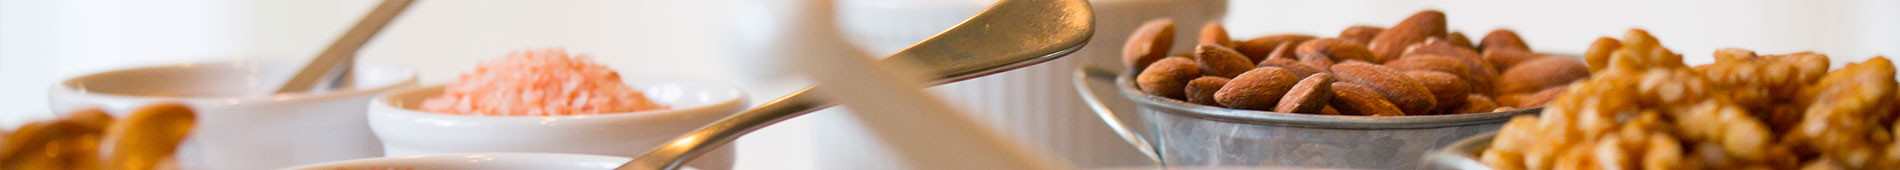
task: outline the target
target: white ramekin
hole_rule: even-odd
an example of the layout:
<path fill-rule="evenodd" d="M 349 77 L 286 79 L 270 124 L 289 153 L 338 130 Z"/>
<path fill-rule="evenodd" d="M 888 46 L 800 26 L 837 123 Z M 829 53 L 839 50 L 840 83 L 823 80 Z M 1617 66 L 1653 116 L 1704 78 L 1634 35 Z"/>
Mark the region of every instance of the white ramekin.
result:
<path fill-rule="evenodd" d="M 623 113 L 569 116 L 474 116 L 425 112 L 416 109 L 424 99 L 440 95 L 445 87 L 440 85 L 407 90 L 387 94 L 375 99 L 369 109 L 369 126 L 381 140 L 387 155 L 393 157 L 428 154 L 495 152 L 530 152 L 587 154 L 631 157 L 638 156 L 685 133 L 735 113 L 746 107 L 745 94 L 739 89 L 728 85 L 684 80 L 632 77 L 623 79 L 630 86 L 645 93 L 648 98 L 658 103 L 670 106 L 669 109 Z M 730 169 L 733 158 L 733 146 L 727 146 L 697 160 L 689 165 L 711 170 Z"/>
<path fill-rule="evenodd" d="M 366 107 L 371 98 L 381 93 L 415 86 L 416 73 L 408 69 L 386 65 L 360 64 L 353 71 L 353 88 L 314 93 L 273 94 L 278 85 L 303 66 L 303 62 L 287 60 L 239 59 L 133 68 L 95 73 L 68 78 L 53 87 L 49 94 L 51 109 L 61 114 L 83 108 L 100 108 L 115 116 L 124 116 L 135 108 L 156 103 L 182 103 L 192 108 L 198 115 L 196 129 L 179 148 L 176 161 L 184 169 L 260 169 L 279 168 L 294 165 L 383 156 L 381 147 L 369 129 L 364 118 Z"/>

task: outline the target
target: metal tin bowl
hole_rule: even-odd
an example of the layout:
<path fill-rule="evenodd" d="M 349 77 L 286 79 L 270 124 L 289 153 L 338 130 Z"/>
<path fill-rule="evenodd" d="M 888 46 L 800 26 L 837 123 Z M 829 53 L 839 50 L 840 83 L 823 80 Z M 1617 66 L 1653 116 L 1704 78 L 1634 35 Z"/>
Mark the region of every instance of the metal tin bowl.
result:
<path fill-rule="evenodd" d="M 1127 140 L 1164 166 L 1252 166 L 1368 169 L 1419 169 L 1422 155 L 1466 137 L 1497 130 L 1504 122 L 1517 115 L 1531 115 L 1540 112 L 1541 107 L 1503 112 L 1441 115 L 1381 117 L 1302 114 L 1233 109 L 1200 105 L 1143 93 L 1134 87 L 1134 74 L 1121 74 L 1097 68 L 1084 68 L 1077 71 L 1075 85 L 1099 116 Z M 1139 121 L 1122 120 L 1131 115 L 1119 115 L 1101 100 L 1094 89 L 1111 79 L 1120 95 L 1132 101 Z"/>

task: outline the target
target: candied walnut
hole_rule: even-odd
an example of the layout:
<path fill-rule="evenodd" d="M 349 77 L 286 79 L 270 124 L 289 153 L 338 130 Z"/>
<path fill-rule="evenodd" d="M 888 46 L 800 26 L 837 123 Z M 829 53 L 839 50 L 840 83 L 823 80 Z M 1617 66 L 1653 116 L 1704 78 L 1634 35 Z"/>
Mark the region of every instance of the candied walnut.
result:
<path fill-rule="evenodd" d="M 1828 157 L 1847 163 L 1842 165 L 1852 168 L 1862 168 L 1874 153 L 1874 144 L 1888 143 L 1893 140 L 1882 129 L 1881 121 L 1891 120 L 1896 84 L 1894 77 L 1894 69 L 1890 61 L 1882 57 L 1877 57 L 1864 62 L 1851 65 L 1822 77 L 1819 83 L 1802 94 L 1813 96 L 1813 100 L 1804 113 L 1802 120 L 1785 136 L 1792 144 L 1819 152 Z"/>
<path fill-rule="evenodd" d="M 1715 63 L 1691 68 L 1682 64 L 1680 56 L 1661 46 L 1643 30 L 1631 30 L 1622 40 L 1600 39 L 1584 57 L 1593 75 L 1587 80 L 1569 85 L 1567 95 L 1557 95 L 1538 118 L 1520 118 L 1507 123 L 1481 158 L 1484 164 L 1507 169 L 1784 169 L 1807 168 L 1836 169 L 1888 169 L 1900 164 L 1900 142 L 1895 141 L 1895 113 L 1900 111 L 1900 92 L 1891 61 L 1879 57 L 1832 72 L 1826 72 L 1826 56 L 1807 52 L 1779 55 L 1760 55 L 1741 49 L 1717 50 Z"/>

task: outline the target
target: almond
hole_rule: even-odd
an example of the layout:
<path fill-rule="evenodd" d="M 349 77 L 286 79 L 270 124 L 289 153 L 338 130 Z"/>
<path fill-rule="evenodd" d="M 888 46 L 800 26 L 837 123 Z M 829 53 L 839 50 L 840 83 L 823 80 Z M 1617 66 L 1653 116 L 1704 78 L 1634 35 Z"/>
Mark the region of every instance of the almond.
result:
<path fill-rule="evenodd" d="M 1466 97 L 1464 104 L 1453 110 L 1449 114 L 1478 113 L 1490 112 L 1497 108 L 1498 104 L 1495 100 L 1480 94 L 1471 94 Z"/>
<path fill-rule="evenodd" d="M 1566 84 L 1565 86 L 1561 86 L 1544 89 L 1535 93 L 1520 98 L 1518 103 L 1513 107 L 1524 108 L 1532 108 L 1541 107 L 1559 97 L 1568 91 L 1568 87 Z"/>
<path fill-rule="evenodd" d="M 1260 110 L 1264 111 L 1273 109 L 1281 97 L 1295 84 L 1300 80 L 1293 74 L 1278 67 L 1262 67 L 1250 70 L 1238 76 L 1230 81 L 1215 94 L 1215 100 L 1224 106 L 1237 109 Z"/>
<path fill-rule="evenodd" d="M 1524 41 L 1513 31 L 1509 29 L 1497 29 L 1487 34 L 1479 43 L 1478 49 L 1484 51 L 1503 50 L 1532 51 Z"/>
<path fill-rule="evenodd" d="M 1437 70 L 1456 74 L 1467 81 L 1475 89 L 1493 89 L 1495 78 L 1500 72 L 1489 63 L 1489 62 L 1476 52 L 1467 47 L 1459 47 L 1449 42 L 1436 42 L 1429 40 L 1427 42 L 1415 45 L 1407 50 L 1405 55 L 1400 60 L 1422 55 L 1435 55 L 1449 57 L 1457 59 L 1461 61 L 1467 69 L 1462 72 L 1443 70 Z M 1397 61 L 1388 61 L 1387 67 L 1394 67 L 1391 62 L 1399 62 Z M 1409 70 L 1404 68 L 1398 68 L 1402 70 Z"/>
<path fill-rule="evenodd" d="M 1238 52 L 1223 46 L 1208 44 L 1197 46 L 1194 57 L 1197 63 L 1201 64 L 1204 74 L 1221 77 L 1231 78 L 1247 71 L 1255 68 L 1254 63 Z"/>
<path fill-rule="evenodd" d="M 1219 89 L 1229 82 L 1229 78 L 1225 78 L 1210 76 L 1204 76 L 1192 80 L 1188 82 L 1184 89 L 1185 97 L 1188 102 L 1197 104 L 1220 107 L 1220 104 L 1214 100 L 1214 96 Z"/>
<path fill-rule="evenodd" d="M 1260 37 L 1241 42 L 1235 49 L 1240 52 L 1246 55 L 1251 59 L 1258 60 L 1265 58 L 1275 52 L 1275 49 L 1282 44 L 1290 44 L 1291 47 L 1297 47 L 1303 42 L 1314 39 L 1314 36 L 1299 34 L 1280 34 L 1275 35 Z M 1283 56 L 1295 56 L 1290 54 L 1283 54 Z"/>
<path fill-rule="evenodd" d="M 1439 37 L 1447 34 L 1446 21 L 1444 14 L 1442 12 L 1434 10 L 1427 10 L 1416 13 L 1390 28 L 1380 33 L 1371 40 L 1366 47 L 1372 52 L 1375 59 L 1366 61 L 1377 63 L 1381 63 L 1390 59 L 1399 57 L 1405 48 L 1415 43 L 1421 42 L 1430 37 Z"/>
<path fill-rule="evenodd" d="M 1370 42 L 1371 39 L 1381 32 L 1386 29 L 1378 27 L 1361 25 L 1357 26 L 1350 27 L 1342 31 L 1338 36 L 1339 38 L 1352 40 L 1360 42 Z"/>
<path fill-rule="evenodd" d="M 1325 107 L 1319 112 L 1319 114 L 1330 115 L 1341 115 L 1341 114 L 1335 107 L 1331 106 L 1331 105 L 1330 101 L 1327 106 L 1323 106 Z"/>
<path fill-rule="evenodd" d="M 1295 55 L 1293 51 L 1296 43 L 1283 43 L 1273 49 L 1273 51 L 1267 56 L 1262 58 L 1263 60 L 1275 58 L 1292 59 L 1298 59 L 1293 55 Z"/>
<path fill-rule="evenodd" d="M 1438 55 L 1452 57 L 1456 57 L 1460 59 L 1468 59 L 1476 61 L 1482 60 L 1482 55 L 1478 52 L 1467 47 L 1461 47 L 1451 42 L 1437 38 L 1431 38 L 1425 42 L 1419 43 L 1406 48 L 1402 56 L 1418 55 L 1425 54 Z"/>
<path fill-rule="evenodd" d="M 1417 80 L 1422 83 L 1435 98 L 1436 102 L 1436 108 L 1430 109 L 1442 114 L 1443 111 L 1456 109 L 1464 103 L 1471 90 L 1470 86 L 1466 82 L 1455 75 L 1443 72 L 1422 70 L 1404 72 L 1407 76 Z"/>
<path fill-rule="evenodd" d="M 1292 86 L 1287 93 L 1283 95 L 1276 106 L 1272 111 L 1287 113 L 1305 113 L 1318 114 L 1330 103 L 1333 96 L 1331 88 L 1331 84 L 1337 80 L 1328 73 L 1318 73 L 1307 77 L 1301 80 Z"/>
<path fill-rule="evenodd" d="M 1198 64 L 1191 59 L 1183 57 L 1167 57 L 1167 58 L 1159 60 L 1149 66 L 1137 76 L 1137 86 L 1145 93 L 1169 98 L 1180 99 L 1184 99 L 1184 87 L 1188 81 L 1200 77 L 1202 74 Z"/>
<path fill-rule="evenodd" d="M 1224 26 L 1218 21 L 1209 21 L 1203 26 L 1199 36 L 1197 45 L 1204 44 L 1211 44 L 1220 45 L 1224 47 L 1235 47 L 1236 43 L 1232 40 L 1230 38 Z"/>
<path fill-rule="evenodd" d="M 1600 37 L 1592 43 L 1589 48 L 1584 54 L 1585 59 L 1591 72 L 1598 72 L 1608 67 L 1609 60 L 1614 50 L 1622 47 L 1621 43 L 1615 39 L 1607 37 Z"/>
<path fill-rule="evenodd" d="M 1174 28 L 1173 20 L 1163 18 L 1148 21 L 1144 23 L 1133 32 L 1125 44 L 1122 52 L 1124 65 L 1134 70 L 1145 70 L 1145 67 L 1154 62 L 1166 57 L 1168 52 L 1173 44 Z"/>
<path fill-rule="evenodd" d="M 1496 102 L 1498 103 L 1500 107 L 1510 107 L 1515 106 L 1521 103 L 1522 99 L 1526 98 L 1532 94 L 1505 94 L 1496 98 Z"/>
<path fill-rule="evenodd" d="M 1399 71 L 1386 67 L 1363 62 L 1349 61 L 1333 65 L 1331 69 L 1333 74 L 1343 82 L 1350 82 L 1364 85 L 1375 90 L 1407 115 L 1424 115 L 1436 106 L 1436 98 L 1423 84 Z"/>
<path fill-rule="evenodd" d="M 1497 87 L 1501 90 L 1496 94 L 1512 94 L 1531 93 L 1548 88 L 1570 84 L 1575 81 L 1587 78 L 1591 75 L 1582 62 L 1572 58 L 1560 57 L 1545 57 L 1545 58 L 1524 63 L 1513 67 L 1500 76 Z"/>
<path fill-rule="evenodd" d="M 1456 59 L 1452 57 L 1428 54 L 1413 54 L 1400 59 L 1386 63 L 1384 66 L 1403 71 L 1425 70 L 1452 73 L 1469 85 L 1473 89 L 1489 89 L 1494 88 L 1492 84 L 1496 76 L 1495 71 L 1488 70 L 1483 66 L 1475 67 L 1471 64 L 1467 63 L 1469 60 Z"/>
<path fill-rule="evenodd" d="M 1347 82 L 1336 82 L 1329 85 L 1334 96 L 1329 103 L 1330 108 L 1334 108 L 1339 114 L 1346 115 L 1394 116 L 1404 116 L 1406 114 L 1393 104 L 1388 101 L 1375 90 L 1368 86 Z"/>
<path fill-rule="evenodd" d="M 1468 37 L 1460 32 L 1453 31 L 1447 34 L 1446 38 L 1448 42 L 1455 46 L 1461 47 L 1469 49 L 1475 49 L 1475 47 Z"/>
<path fill-rule="evenodd" d="M 1301 63 L 1292 59 L 1278 58 L 1270 58 L 1257 64 L 1256 67 L 1281 67 L 1303 79 L 1311 75 L 1318 73 L 1329 72 L 1323 68 Z"/>
<path fill-rule="evenodd" d="M 1508 69 L 1513 67 L 1520 63 L 1540 59 L 1545 57 L 1545 55 L 1535 53 L 1527 51 L 1505 50 L 1499 51 L 1485 51 L 1482 55 L 1494 68 L 1503 69 Z"/>
<path fill-rule="evenodd" d="M 1511 107 L 1507 106 L 1503 106 L 1492 110 L 1491 112 L 1502 112 L 1518 110 L 1518 108 Z"/>
<path fill-rule="evenodd" d="M 1370 51 L 1362 45 L 1357 44 L 1350 40 L 1335 38 L 1324 38 L 1322 39 L 1317 39 L 1302 43 L 1295 50 L 1301 61 L 1316 61 L 1323 57 L 1327 61 L 1326 65 L 1331 65 L 1333 61 L 1343 62 L 1349 60 L 1357 60 L 1366 62 L 1381 63 L 1387 61 L 1377 57 Z"/>

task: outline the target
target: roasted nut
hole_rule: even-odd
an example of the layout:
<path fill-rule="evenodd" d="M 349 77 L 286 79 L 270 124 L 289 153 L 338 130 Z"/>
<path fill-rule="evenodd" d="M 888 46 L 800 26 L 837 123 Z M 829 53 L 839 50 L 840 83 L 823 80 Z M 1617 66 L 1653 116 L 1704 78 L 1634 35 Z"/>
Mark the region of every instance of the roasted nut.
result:
<path fill-rule="evenodd" d="M 1274 58 L 1289 59 L 1297 59 L 1297 57 L 1293 56 L 1294 54 L 1295 43 L 1283 43 L 1273 49 L 1273 50 L 1268 56 L 1261 58 L 1264 60 L 1269 60 Z"/>
<path fill-rule="evenodd" d="M 103 110 L 96 108 L 90 108 L 74 111 L 61 117 L 65 121 L 69 121 L 81 124 L 88 128 L 92 128 L 91 130 L 101 131 L 102 132 L 108 128 L 116 119 L 106 114 Z"/>
<path fill-rule="evenodd" d="M 1518 108 L 1506 106 L 1502 106 L 1496 108 L 1489 112 L 1503 112 L 1508 111 L 1519 110 Z"/>
<path fill-rule="evenodd" d="M 1367 46 L 1373 56 L 1372 60 L 1365 60 L 1369 62 L 1378 63 L 1399 57 L 1404 49 L 1415 43 L 1421 42 L 1425 40 L 1429 37 L 1439 37 L 1447 34 L 1446 21 L 1445 17 L 1443 13 L 1435 10 L 1426 10 L 1415 14 L 1395 25 L 1387 30 L 1381 32 L 1370 41 Z"/>
<path fill-rule="evenodd" d="M 1271 58 L 1266 61 L 1263 61 L 1256 66 L 1259 67 L 1280 67 L 1299 76 L 1297 77 L 1304 78 L 1317 73 L 1329 72 L 1326 69 L 1305 64 L 1299 62 L 1291 59 L 1279 58 Z"/>
<path fill-rule="evenodd" d="M 113 124 L 102 142 L 101 151 L 110 152 L 104 156 L 107 169 L 162 169 L 164 162 L 169 162 L 182 140 L 190 134 L 196 122 L 196 114 L 190 109 L 185 106 L 176 104 L 160 104 L 139 108 L 127 116 L 123 122 Z"/>
<path fill-rule="evenodd" d="M 1454 31 L 1447 34 L 1446 39 L 1449 43 L 1455 46 L 1464 48 L 1469 49 L 1476 49 L 1471 40 L 1466 35 L 1461 32 Z"/>
<path fill-rule="evenodd" d="M 1138 87 L 1145 93 L 1169 98 L 1180 99 L 1184 99 L 1184 87 L 1188 81 L 1202 76 L 1201 70 L 1198 65 L 1191 59 L 1183 57 L 1169 57 L 1155 62 L 1148 67 L 1136 77 Z"/>
<path fill-rule="evenodd" d="M 1337 109 L 1332 106 L 1330 102 L 1319 112 L 1319 114 L 1330 115 L 1343 115 Z"/>
<path fill-rule="evenodd" d="M 1588 63 L 1589 69 L 1592 72 L 1598 72 L 1604 68 L 1608 67 L 1609 61 L 1612 51 L 1617 49 L 1622 46 L 1618 40 L 1607 37 L 1601 37 L 1594 41 L 1584 55 L 1584 56 Z"/>
<path fill-rule="evenodd" d="M 1495 76 L 1482 73 L 1482 71 L 1475 70 L 1461 60 L 1456 58 L 1437 55 L 1425 55 L 1421 54 L 1408 56 L 1400 59 L 1385 63 L 1384 66 L 1402 71 L 1411 71 L 1418 70 L 1435 71 L 1448 73 L 1452 73 L 1469 85 L 1473 85 L 1481 83 L 1490 83 L 1490 79 Z M 1489 89 L 1489 85 L 1483 86 L 1471 86 L 1475 89 Z M 1475 81 L 1478 79 L 1484 79 L 1484 81 Z"/>
<path fill-rule="evenodd" d="M 1329 105 L 1343 115 L 1395 116 L 1403 116 L 1407 115 L 1397 107 L 1388 101 L 1375 90 L 1370 87 L 1354 83 L 1346 82 L 1335 82 L 1330 85 L 1334 95 Z"/>
<path fill-rule="evenodd" d="M 1687 67 L 1682 61 L 1681 56 L 1666 48 L 1661 47 L 1660 42 L 1644 30 L 1638 29 L 1633 29 L 1626 32 L 1620 49 L 1611 55 L 1610 63 L 1618 63 L 1617 59 L 1619 58 L 1631 60 L 1626 62 L 1631 67 L 1651 67 L 1682 68 Z M 1605 64 L 1610 66 L 1614 66 L 1618 64 Z"/>
<path fill-rule="evenodd" d="M 1200 64 L 1204 74 L 1227 78 L 1231 78 L 1249 70 L 1255 68 L 1254 63 L 1238 52 L 1228 48 L 1218 45 L 1204 44 L 1197 47 L 1194 56 L 1198 64 Z"/>
<path fill-rule="evenodd" d="M 1540 107 L 1554 100 L 1561 95 L 1568 91 L 1568 86 L 1558 86 L 1554 87 L 1548 88 L 1518 99 L 1514 107 L 1523 108 L 1533 108 Z"/>
<path fill-rule="evenodd" d="M 1459 106 L 1457 109 L 1453 109 L 1449 114 L 1478 113 L 1489 112 L 1497 108 L 1498 104 L 1493 99 L 1480 94 L 1471 94 L 1466 97 L 1464 104 Z"/>
<path fill-rule="evenodd" d="M 1467 82 L 1452 74 L 1443 72 L 1425 70 L 1405 71 L 1407 76 L 1419 81 L 1431 92 L 1436 99 L 1437 108 L 1431 109 L 1440 113 L 1451 110 L 1456 109 L 1465 103 L 1471 90 Z"/>
<path fill-rule="evenodd" d="M 1249 59 L 1260 60 L 1275 53 L 1275 48 L 1283 44 L 1287 44 L 1291 47 L 1299 47 L 1302 42 L 1314 39 L 1314 36 L 1299 34 L 1281 34 L 1275 35 L 1260 37 L 1241 42 L 1236 49 L 1238 51 L 1246 55 Z M 1277 52 L 1289 54 L 1280 54 L 1283 56 L 1296 56 L 1289 53 L 1292 51 L 1279 51 Z"/>
<path fill-rule="evenodd" d="M 1197 45 L 1210 44 L 1220 45 L 1224 47 L 1235 47 L 1236 43 L 1232 40 L 1230 38 L 1224 26 L 1218 21 L 1208 21 L 1202 28 Z"/>
<path fill-rule="evenodd" d="M 1122 54 L 1123 63 L 1132 70 L 1144 70 L 1148 65 L 1165 57 L 1173 44 L 1173 38 L 1175 33 L 1173 21 L 1174 20 L 1163 18 L 1148 21 L 1144 23 L 1133 32 L 1124 46 Z"/>
<path fill-rule="evenodd" d="M 1338 36 L 1339 38 L 1344 39 L 1352 40 L 1360 42 L 1370 42 L 1372 38 L 1379 34 L 1380 32 L 1384 31 L 1384 28 L 1377 27 L 1371 26 L 1360 25 L 1350 27 L 1342 31 Z"/>
<path fill-rule="evenodd" d="M 1544 58 L 1548 58 L 1544 55 L 1526 51 L 1506 50 L 1500 50 L 1498 51 L 1487 51 L 1482 54 L 1483 58 L 1492 65 L 1493 68 L 1502 69 L 1509 69 L 1521 63 Z"/>
<path fill-rule="evenodd" d="M 0 147 L 0 169 L 98 169 L 96 144 L 97 138 L 102 132 L 87 127 L 82 123 L 70 121 L 41 121 L 37 122 L 29 122 L 7 136 Z M 80 160 L 64 160 L 60 158 L 71 158 Z"/>
<path fill-rule="evenodd" d="M 1186 100 L 1191 103 L 1219 107 L 1223 106 L 1217 102 L 1214 97 L 1217 91 L 1227 84 L 1230 79 L 1226 78 L 1211 76 L 1205 76 L 1191 80 L 1188 83 L 1184 89 Z"/>
<path fill-rule="evenodd" d="M 1721 49 L 1717 49 L 1713 55 L 1713 57 L 1717 63 L 1732 63 L 1751 62 L 1760 58 L 1754 51 L 1750 50 L 1735 48 L 1723 48 Z"/>
<path fill-rule="evenodd" d="M 1497 29 L 1487 34 L 1479 43 L 1478 49 L 1488 52 L 1496 50 L 1514 50 L 1526 52 L 1532 51 L 1528 46 L 1514 31 L 1507 29 Z"/>
<path fill-rule="evenodd" d="M 1497 86 L 1500 91 L 1496 94 L 1508 94 L 1531 93 L 1548 88 L 1569 84 L 1575 81 L 1590 77 L 1590 73 L 1581 61 L 1572 58 L 1554 57 L 1547 58 L 1531 61 L 1513 67 L 1505 72 L 1499 79 Z"/>
<path fill-rule="evenodd" d="M 1407 115 L 1422 115 L 1427 113 L 1436 106 L 1436 98 L 1423 84 L 1399 71 L 1382 66 L 1363 62 L 1350 61 L 1333 65 L 1331 69 L 1335 75 L 1343 82 L 1350 82 L 1370 87 L 1383 96 Z"/>
<path fill-rule="evenodd" d="M 1335 82 L 1335 78 L 1329 73 L 1318 73 L 1307 77 L 1301 80 L 1291 87 L 1289 91 L 1282 97 L 1273 111 L 1277 112 L 1292 113 L 1305 113 L 1320 114 L 1327 105 L 1329 105 L 1333 96 L 1331 88 L 1331 84 Z"/>
<path fill-rule="evenodd" d="M 1803 114 L 1803 118 L 1790 133 L 1786 135 L 1789 141 L 1821 152 L 1823 156 L 1841 158 L 1862 157 L 1881 145 L 1894 143 L 1891 136 L 1881 137 L 1887 133 L 1882 131 L 1895 131 L 1879 123 L 1889 123 L 1895 116 L 1892 111 L 1897 106 L 1891 105 L 1896 100 L 1896 88 L 1900 88 L 1900 84 L 1895 81 L 1895 68 L 1890 60 L 1883 57 L 1875 57 L 1866 61 L 1847 65 L 1841 69 L 1825 75 L 1810 89 L 1801 93 L 1810 97 L 1808 108 Z M 1855 165 L 1849 164 L 1849 168 L 1861 168 L 1866 165 Z"/>
<path fill-rule="evenodd" d="M 1240 75 L 1228 82 L 1228 84 L 1215 93 L 1215 100 L 1222 105 L 1230 108 L 1267 111 L 1273 109 L 1279 100 L 1299 79 L 1289 71 L 1276 67 L 1255 68 Z"/>
<path fill-rule="evenodd" d="M 1323 61 L 1318 58 L 1324 58 L 1324 61 L 1329 61 L 1324 65 L 1331 65 L 1331 61 L 1336 61 L 1343 62 L 1349 60 L 1357 60 L 1367 62 L 1382 63 L 1388 60 L 1378 57 L 1361 45 L 1353 43 L 1352 40 L 1333 38 L 1323 38 L 1305 42 L 1296 48 L 1296 52 L 1302 61 Z"/>

